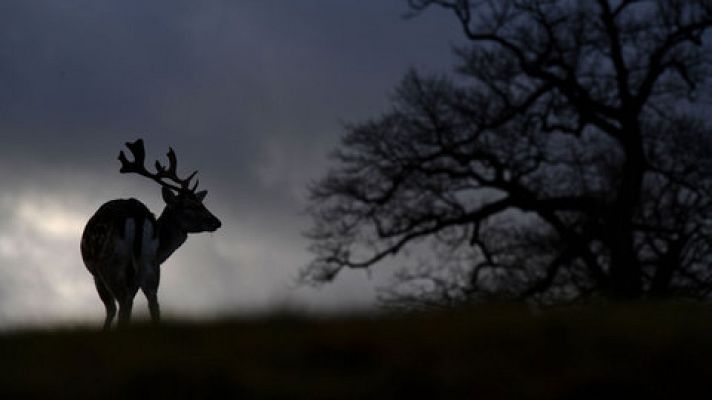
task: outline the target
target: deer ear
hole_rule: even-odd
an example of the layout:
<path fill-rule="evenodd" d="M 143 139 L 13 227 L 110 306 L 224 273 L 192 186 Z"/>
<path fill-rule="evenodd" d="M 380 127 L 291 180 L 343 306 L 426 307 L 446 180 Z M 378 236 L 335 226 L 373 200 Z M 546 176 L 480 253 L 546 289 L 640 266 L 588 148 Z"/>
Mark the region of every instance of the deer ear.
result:
<path fill-rule="evenodd" d="M 195 194 L 198 200 L 202 202 L 205 198 L 207 194 L 207 191 L 202 191 L 198 192 Z"/>
<path fill-rule="evenodd" d="M 176 202 L 176 198 L 177 196 L 173 193 L 171 189 L 164 187 L 162 189 L 162 195 L 163 199 L 166 204 L 172 204 Z"/>

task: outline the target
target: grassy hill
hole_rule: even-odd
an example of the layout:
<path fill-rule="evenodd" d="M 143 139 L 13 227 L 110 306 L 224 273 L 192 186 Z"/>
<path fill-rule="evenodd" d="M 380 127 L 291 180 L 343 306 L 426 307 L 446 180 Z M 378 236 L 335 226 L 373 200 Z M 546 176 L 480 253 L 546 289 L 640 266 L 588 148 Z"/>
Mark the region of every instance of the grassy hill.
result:
<path fill-rule="evenodd" d="M 667 305 L 635 305 L 625 306 L 561 310 L 533 314 L 522 308 L 491 306 L 458 311 L 396 317 L 369 318 L 362 316 L 315 319 L 284 317 L 216 322 L 211 324 L 169 323 L 158 326 L 137 325 L 127 330 L 104 333 L 86 329 L 11 333 L 0 337 L 0 398 L 72 399 L 167 398 L 177 399 L 244 398 L 306 398 L 310 399 L 353 398 L 436 398 L 529 399 L 606 398 L 614 394 L 639 398 L 682 398 L 701 390 L 712 394 L 712 307 Z"/>

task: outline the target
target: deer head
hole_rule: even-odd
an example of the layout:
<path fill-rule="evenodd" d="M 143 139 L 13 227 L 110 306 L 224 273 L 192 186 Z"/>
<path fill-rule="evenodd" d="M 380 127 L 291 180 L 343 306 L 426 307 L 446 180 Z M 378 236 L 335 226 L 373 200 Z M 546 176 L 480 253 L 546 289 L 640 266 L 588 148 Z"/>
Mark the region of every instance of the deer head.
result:
<path fill-rule="evenodd" d="M 118 158 L 121 163 L 120 173 L 135 173 L 148 178 L 162 185 L 162 196 L 167 206 L 162 215 L 178 228 L 187 233 L 212 232 L 216 230 L 221 226 L 221 222 L 204 206 L 203 201 L 207 195 L 207 191 L 196 191 L 199 183 L 197 179 L 191 188 L 191 182 L 196 175 L 198 171 L 193 172 L 184 179 L 177 176 L 177 158 L 173 149 L 169 147 L 167 155 L 169 163 L 167 167 L 156 160 L 155 165 L 155 172 L 148 171 L 145 166 L 145 150 L 143 140 L 139 139 L 132 143 L 127 141 L 126 145 L 133 156 L 133 161 L 129 161 L 122 150 Z"/>

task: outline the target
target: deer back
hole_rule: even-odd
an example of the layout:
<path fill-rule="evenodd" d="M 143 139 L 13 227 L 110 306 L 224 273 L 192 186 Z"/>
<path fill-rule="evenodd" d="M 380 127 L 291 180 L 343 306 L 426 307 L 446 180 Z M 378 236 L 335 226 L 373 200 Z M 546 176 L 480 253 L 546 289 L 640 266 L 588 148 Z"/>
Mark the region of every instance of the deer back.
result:
<path fill-rule="evenodd" d="M 158 236 L 157 222 L 155 217 L 145 205 L 134 198 L 112 200 L 102 205 L 87 223 L 82 236 L 81 245 L 81 253 L 87 267 L 91 269 L 93 265 L 98 265 L 102 264 L 111 257 L 123 257 L 129 260 L 139 257 L 150 251 L 156 252 L 156 246 L 148 243 L 157 242 Z"/>

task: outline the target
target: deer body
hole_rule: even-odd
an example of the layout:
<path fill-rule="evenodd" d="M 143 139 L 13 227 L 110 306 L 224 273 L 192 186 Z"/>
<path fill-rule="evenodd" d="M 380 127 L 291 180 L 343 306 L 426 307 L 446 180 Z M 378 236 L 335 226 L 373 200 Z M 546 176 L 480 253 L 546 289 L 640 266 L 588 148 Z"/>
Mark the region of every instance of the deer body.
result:
<path fill-rule="evenodd" d="M 135 199 L 116 199 L 103 204 L 89 220 L 82 235 L 81 246 L 82 257 L 86 267 L 93 276 L 96 288 L 106 309 L 105 330 L 110 327 L 118 309 L 120 325 L 125 325 L 130 318 L 134 298 L 140 288 L 147 298 L 151 319 L 157 322 L 160 318 L 157 292 L 160 279 L 160 266 L 187 240 L 188 234 L 206 231 L 214 231 L 220 227 L 220 221 L 206 209 L 202 202 L 208 192 L 194 192 L 197 185 L 191 189 L 186 189 L 194 173 L 187 180 L 180 180 L 175 174 L 175 155 L 169 151 L 170 168 L 166 169 L 157 163 L 158 174 L 149 173 L 143 166 L 143 142 L 139 141 L 127 144 L 137 160 L 130 164 L 121 152 L 122 172 L 135 172 L 155 180 L 163 185 L 162 195 L 166 205 L 158 220 L 144 204 Z M 164 178 L 181 184 L 177 186 L 163 183 Z"/>

